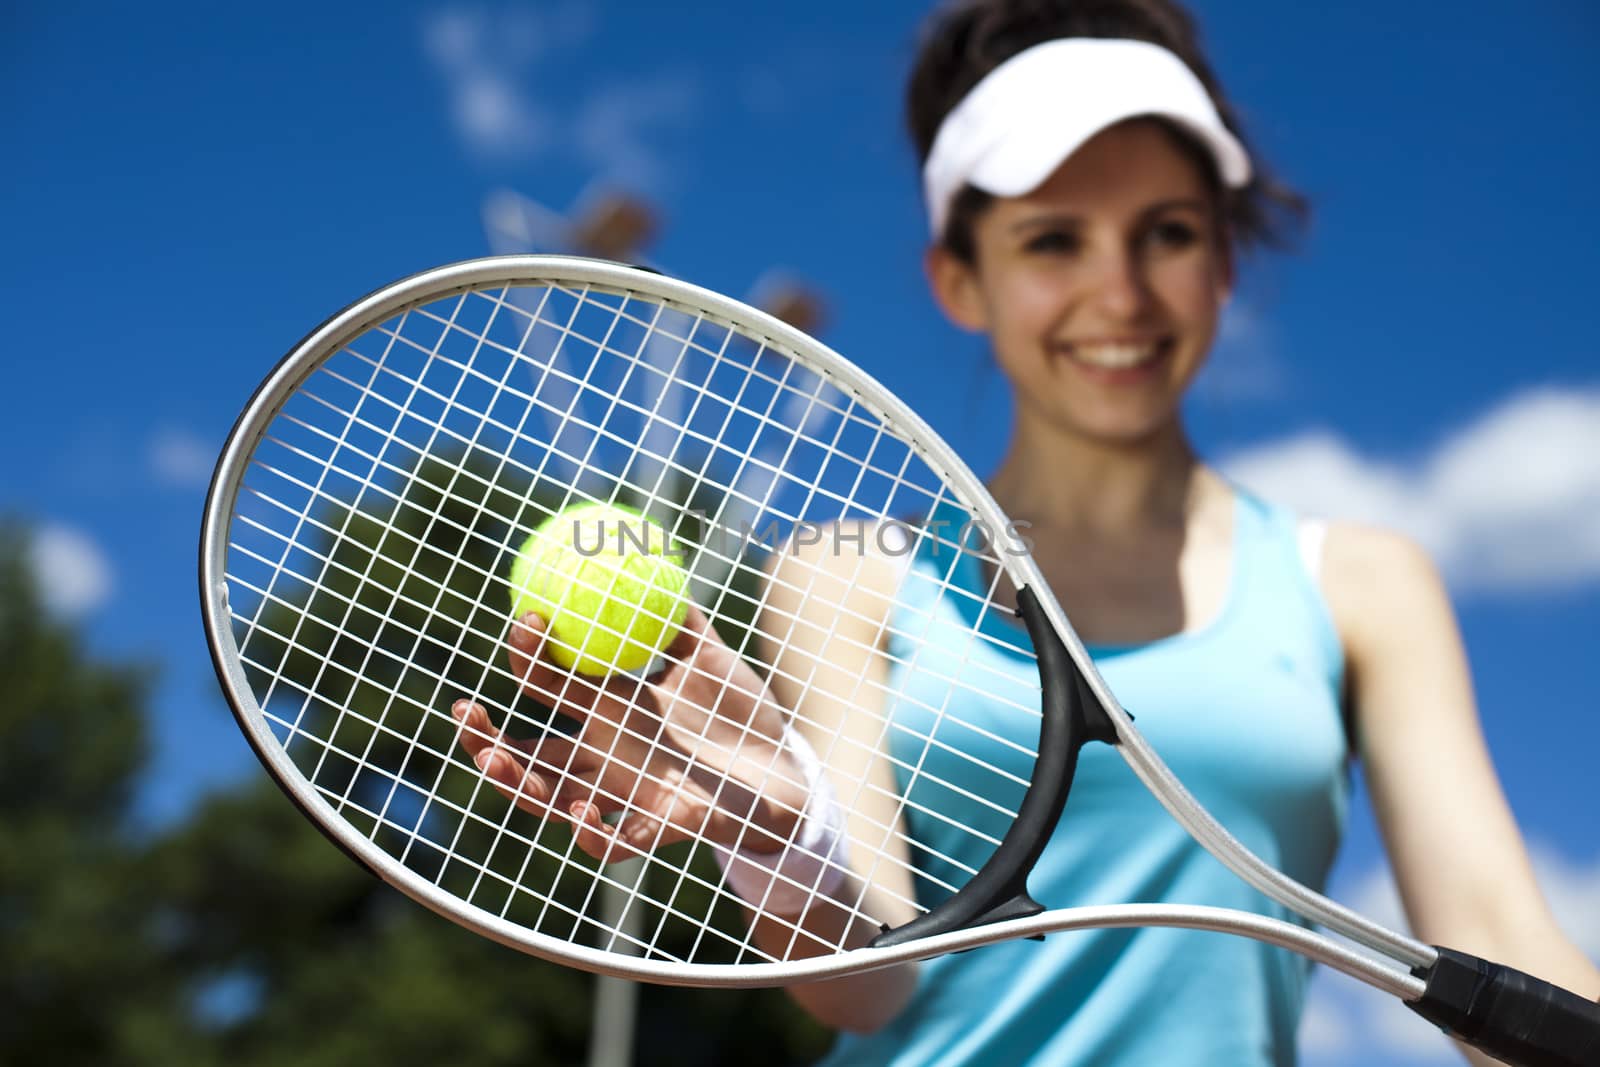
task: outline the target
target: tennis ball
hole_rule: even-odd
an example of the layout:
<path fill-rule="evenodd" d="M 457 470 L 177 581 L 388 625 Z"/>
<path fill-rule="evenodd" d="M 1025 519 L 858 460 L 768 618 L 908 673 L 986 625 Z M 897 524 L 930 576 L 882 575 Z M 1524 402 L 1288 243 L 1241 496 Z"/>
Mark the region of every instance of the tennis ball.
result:
<path fill-rule="evenodd" d="M 687 610 L 688 576 L 670 549 L 667 531 L 634 510 L 615 505 L 585 504 L 570 507 L 546 519 L 525 541 L 512 565 L 510 579 L 513 618 L 533 610 L 547 623 L 546 655 L 559 665 L 594 677 L 644 667 L 675 638 Z"/>

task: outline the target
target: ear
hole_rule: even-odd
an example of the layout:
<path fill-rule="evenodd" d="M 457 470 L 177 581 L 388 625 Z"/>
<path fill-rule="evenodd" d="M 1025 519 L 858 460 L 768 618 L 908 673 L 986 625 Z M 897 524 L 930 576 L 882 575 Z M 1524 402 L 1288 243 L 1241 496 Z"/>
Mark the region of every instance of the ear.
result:
<path fill-rule="evenodd" d="M 987 330 L 987 306 L 983 299 L 974 267 L 960 259 L 942 245 L 937 244 L 929 247 L 924 256 L 924 269 L 934 298 L 945 315 L 955 325 L 970 332 L 983 332 Z"/>

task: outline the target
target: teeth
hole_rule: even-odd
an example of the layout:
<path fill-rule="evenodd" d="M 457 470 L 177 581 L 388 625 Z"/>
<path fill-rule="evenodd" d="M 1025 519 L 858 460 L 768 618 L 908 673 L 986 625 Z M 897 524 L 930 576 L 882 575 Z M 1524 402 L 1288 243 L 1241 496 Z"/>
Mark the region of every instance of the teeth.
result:
<path fill-rule="evenodd" d="M 1128 368 L 1139 364 L 1155 356 L 1159 347 L 1156 343 L 1136 344 L 1079 344 L 1071 345 L 1071 352 L 1074 358 L 1094 366 L 1112 369 Z"/>

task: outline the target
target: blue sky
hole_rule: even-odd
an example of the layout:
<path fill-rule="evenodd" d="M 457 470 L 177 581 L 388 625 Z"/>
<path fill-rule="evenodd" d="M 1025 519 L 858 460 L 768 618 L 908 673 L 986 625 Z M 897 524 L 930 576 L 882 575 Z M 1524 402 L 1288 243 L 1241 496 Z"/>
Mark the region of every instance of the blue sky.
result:
<path fill-rule="evenodd" d="M 258 772 L 216 693 L 196 616 L 194 545 L 208 470 L 236 413 L 266 369 L 311 326 L 355 296 L 419 268 L 490 251 L 481 205 L 499 189 L 563 211 L 608 184 L 650 196 L 663 219 L 651 256 L 685 278 L 737 294 L 772 267 L 809 280 L 829 301 L 827 340 L 900 393 L 982 473 L 997 458 L 1007 414 L 1003 388 L 975 341 L 946 327 L 928 300 L 917 265 L 924 234 L 913 161 L 900 130 L 898 91 L 924 3 L 815 3 L 790 5 L 460 4 L 117 5 L 36 4 L 8 11 L 0 38 L 4 340 L 13 386 L 0 394 L 1 507 L 41 524 L 40 563 L 59 609 L 83 618 L 97 650 L 159 659 L 155 767 L 139 808 L 152 824 L 176 817 L 202 791 Z M 1594 337 L 1592 175 L 1600 169 L 1600 9 L 1579 0 L 1449 3 L 1314 5 L 1214 0 L 1196 5 L 1217 65 L 1263 155 L 1316 202 L 1317 219 L 1301 252 L 1251 264 L 1190 417 L 1199 447 L 1242 480 L 1303 507 L 1399 525 L 1434 550 L 1456 594 L 1487 731 L 1506 786 L 1568 931 L 1600 956 L 1600 854 L 1590 762 L 1600 743 L 1592 653 L 1600 621 L 1600 362 Z M 1450 1062 L 1439 1041 L 1341 979 L 1322 977 L 1303 1039 L 1311 1065 Z M 1361 907 L 1393 911 L 1368 808 L 1359 803 L 1333 889 Z"/>

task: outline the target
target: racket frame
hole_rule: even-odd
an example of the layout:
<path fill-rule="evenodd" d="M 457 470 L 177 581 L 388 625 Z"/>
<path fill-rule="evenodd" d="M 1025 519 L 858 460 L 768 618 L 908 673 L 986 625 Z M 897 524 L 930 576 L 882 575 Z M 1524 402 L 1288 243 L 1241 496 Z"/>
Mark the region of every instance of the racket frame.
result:
<path fill-rule="evenodd" d="M 327 319 L 290 350 L 255 391 L 230 432 L 208 490 L 199 546 L 199 583 L 208 648 L 232 711 L 258 758 L 290 799 L 339 848 L 385 882 L 440 914 L 501 944 L 600 973 L 668 984 L 711 986 L 775 985 L 866 970 L 1005 939 L 1112 923 L 1185 926 L 1240 934 L 1284 945 L 1391 991 L 1417 993 L 1416 978 L 1353 953 L 1340 943 L 1290 923 L 1201 907 L 1174 906 L 1155 909 L 1064 908 L 1035 915 L 984 908 L 968 920 L 984 926 L 923 936 L 902 945 L 856 949 L 818 960 L 746 964 L 687 964 L 621 955 L 541 934 L 472 906 L 423 878 L 362 835 L 338 831 L 347 823 L 304 777 L 276 739 L 251 689 L 233 635 L 228 604 L 227 557 L 234 502 L 262 432 L 302 382 L 349 341 L 406 309 L 474 290 L 528 283 L 567 286 L 618 295 L 641 294 L 790 353 L 845 394 L 891 425 L 979 516 L 1004 529 L 1005 517 L 980 480 L 929 426 L 878 381 L 820 342 L 766 313 L 702 287 L 627 265 L 569 256 L 515 255 L 468 260 L 420 272 L 374 291 Z M 999 561 L 1016 589 L 1027 590 L 1072 662 L 1079 683 L 1104 717 L 1094 735 L 1114 741 L 1133 770 L 1195 839 L 1239 876 L 1285 906 L 1411 967 L 1431 966 L 1437 950 L 1387 929 L 1301 885 L 1254 856 L 1201 807 L 1142 738 L 1097 671 L 1030 555 L 1007 551 Z M 1052 775 L 1047 807 L 1059 814 L 1071 776 Z"/>

